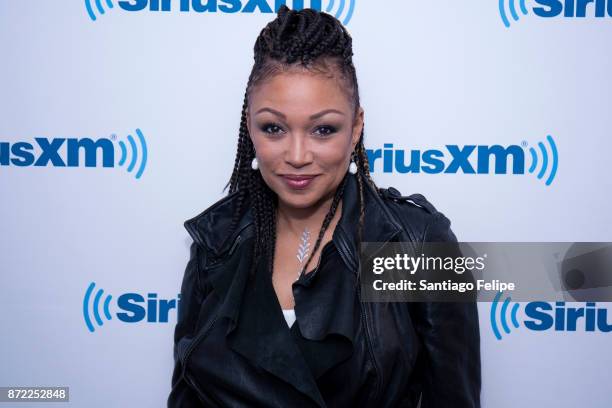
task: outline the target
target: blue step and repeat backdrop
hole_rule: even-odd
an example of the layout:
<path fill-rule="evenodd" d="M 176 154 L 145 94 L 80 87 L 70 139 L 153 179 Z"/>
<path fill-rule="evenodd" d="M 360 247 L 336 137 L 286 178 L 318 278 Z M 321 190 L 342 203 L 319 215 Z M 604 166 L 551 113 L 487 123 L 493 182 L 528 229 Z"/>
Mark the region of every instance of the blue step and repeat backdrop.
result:
<path fill-rule="evenodd" d="M 0 2 L 0 331 L 0 386 L 70 386 L 70 405 L 81 407 L 164 407 L 169 390 L 172 367 L 172 340 L 178 295 L 191 240 L 181 224 L 220 198 L 233 166 L 243 95 L 251 65 L 253 41 L 283 1 L 265 0 L 130 0 L 5 1 Z M 612 0 L 491 0 L 453 1 L 295 0 L 287 6 L 318 8 L 338 16 L 353 36 L 356 65 L 366 114 L 365 142 L 372 161 L 373 177 L 379 186 L 394 186 L 405 195 L 420 192 L 450 218 L 460 241 L 612 241 L 611 179 L 612 118 Z M 508 331 L 494 331 L 490 303 L 480 303 L 483 369 L 482 407 L 611 407 L 612 334 L 578 325 L 575 331 L 555 326 L 533 331 L 523 325 Z M 596 307 L 608 310 L 610 304 L 598 303 Z"/>

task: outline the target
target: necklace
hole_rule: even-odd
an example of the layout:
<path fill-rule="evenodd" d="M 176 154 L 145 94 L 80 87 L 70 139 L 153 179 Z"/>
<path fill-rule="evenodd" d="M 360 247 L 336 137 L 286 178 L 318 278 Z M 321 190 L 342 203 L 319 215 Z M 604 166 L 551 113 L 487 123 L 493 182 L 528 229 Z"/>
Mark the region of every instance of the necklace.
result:
<path fill-rule="evenodd" d="M 302 276 L 304 272 L 302 266 L 303 262 L 308 256 L 310 248 L 310 239 L 311 233 L 306 226 L 301 236 L 301 241 L 298 247 L 296 256 L 300 264 L 300 266 L 297 272 L 297 276 L 296 281 Z"/>

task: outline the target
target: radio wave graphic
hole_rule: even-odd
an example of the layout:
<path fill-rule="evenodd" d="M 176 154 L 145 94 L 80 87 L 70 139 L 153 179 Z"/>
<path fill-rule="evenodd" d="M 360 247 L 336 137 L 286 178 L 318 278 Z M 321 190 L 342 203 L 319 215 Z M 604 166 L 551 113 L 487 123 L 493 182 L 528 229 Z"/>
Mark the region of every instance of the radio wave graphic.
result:
<path fill-rule="evenodd" d="M 90 317 L 91 314 L 90 309 L 90 300 L 95 287 L 95 282 L 91 282 L 86 291 L 83 301 L 83 314 L 86 326 L 90 332 L 94 332 L 95 328 Z M 104 289 L 98 289 L 93 300 L 92 309 L 93 316 L 98 326 L 103 326 L 103 321 L 99 313 L 100 307 L 100 301 L 104 293 Z M 107 294 L 102 307 L 106 319 L 111 320 L 112 318 L 109 307 L 112 296 Z"/>
<path fill-rule="evenodd" d="M 505 2 L 508 1 L 508 6 L 509 12 L 511 16 L 514 21 L 519 21 L 519 14 L 517 13 L 516 2 L 518 1 L 519 3 L 520 10 L 523 15 L 527 15 L 528 12 L 525 4 L 526 0 L 504 0 L 499 0 L 499 13 L 504 24 L 508 29 L 510 26 L 510 21 L 507 16 Z"/>
<path fill-rule="evenodd" d="M 497 317 L 497 309 L 502 293 L 501 291 L 496 294 L 491 307 L 490 319 L 492 330 L 495 336 L 498 340 L 502 340 L 502 335 L 499 329 L 498 320 L 500 321 L 502 329 L 506 334 L 510 334 L 510 329 L 507 318 L 509 305 L 511 301 L 511 297 L 507 297 L 502 304 L 499 315 Z M 512 324 L 515 328 L 519 328 L 519 324 L 517 318 L 517 314 L 519 307 L 519 303 L 514 303 L 510 312 L 510 316 Z"/>
<path fill-rule="evenodd" d="M 335 16 L 339 20 L 341 20 L 343 25 L 347 25 L 351 19 L 354 11 L 355 5 L 356 0 L 341 0 L 337 1 L 333 0 L 329 0 L 326 10 L 324 11 Z M 343 14 L 346 7 L 347 11 L 342 20 L 340 16 Z M 335 13 L 332 11 L 337 2 L 338 4 Z"/>
<path fill-rule="evenodd" d="M 92 21 L 96 21 L 97 18 L 94 12 L 94 10 L 92 6 L 92 2 L 94 2 L 96 7 L 99 14 L 102 15 L 106 12 L 102 4 L 102 0 L 84 0 L 86 9 L 89 16 Z M 107 8 L 113 8 L 113 5 L 112 0 L 105 0 Z"/>
<path fill-rule="evenodd" d="M 548 142 L 550 150 L 550 156 L 543 142 L 539 142 L 538 145 L 539 151 L 538 151 L 532 147 L 528 148 L 531 155 L 531 165 L 528 169 L 529 173 L 534 173 L 539 162 L 539 157 L 541 154 L 541 167 L 537 174 L 537 179 L 542 179 L 550 166 L 550 172 L 547 177 L 545 183 L 548 187 L 554 179 L 557 172 L 559 159 L 558 156 L 558 151 L 554 140 L 550 135 L 546 135 L 546 141 Z"/>
<path fill-rule="evenodd" d="M 140 144 L 141 158 L 140 164 L 135 175 L 136 180 L 140 178 L 146 166 L 148 153 L 146 141 L 141 130 L 137 128 L 135 132 L 138 138 Z M 131 158 L 127 167 L 127 171 L 131 173 L 134 169 L 138 160 L 139 152 L 136 142 L 132 135 L 128 135 L 127 138 L 130 148 Z M 118 142 L 121 152 L 121 156 L 118 163 L 119 166 L 123 166 L 126 164 L 128 156 L 128 150 L 125 143 L 122 141 Z"/>

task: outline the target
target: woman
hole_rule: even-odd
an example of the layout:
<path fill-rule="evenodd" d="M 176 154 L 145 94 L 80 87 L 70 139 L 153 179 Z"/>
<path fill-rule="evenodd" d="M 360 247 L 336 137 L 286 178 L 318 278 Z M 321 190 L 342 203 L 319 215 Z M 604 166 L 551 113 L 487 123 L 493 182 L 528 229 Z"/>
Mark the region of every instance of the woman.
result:
<path fill-rule="evenodd" d="M 295 11 L 281 5 L 277 18 L 262 30 L 255 44 L 255 61 L 244 98 L 236 158 L 227 196 L 184 224 L 194 241 L 181 286 L 181 304 L 175 332 L 174 369 L 168 407 L 416 407 L 421 399 L 421 407 L 479 407 L 480 367 L 478 316 L 474 303 L 438 303 L 361 302 L 358 247 L 360 242 L 406 241 L 415 247 L 426 241 L 456 241 L 448 219 L 419 194 L 404 198 L 397 190 L 377 188 L 371 178 L 363 138 L 364 111 L 360 105 L 356 74 L 352 61 L 352 37 L 333 16 L 310 9 Z"/>

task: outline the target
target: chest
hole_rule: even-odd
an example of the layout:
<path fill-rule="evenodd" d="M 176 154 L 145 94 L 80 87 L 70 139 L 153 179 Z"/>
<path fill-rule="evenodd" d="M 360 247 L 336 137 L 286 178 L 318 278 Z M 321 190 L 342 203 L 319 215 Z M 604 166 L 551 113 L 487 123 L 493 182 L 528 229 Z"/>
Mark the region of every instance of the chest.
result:
<path fill-rule="evenodd" d="M 293 293 L 293 285 L 300 276 L 302 272 L 306 275 L 309 275 L 319 268 L 324 262 L 330 251 L 329 247 L 333 244 L 330 237 L 325 236 L 316 248 L 316 239 L 309 234 L 305 234 L 299 242 L 293 237 L 281 237 L 277 239 L 273 265 L 272 280 L 274 291 L 280 305 L 283 310 L 293 309 L 295 306 L 295 301 Z"/>

